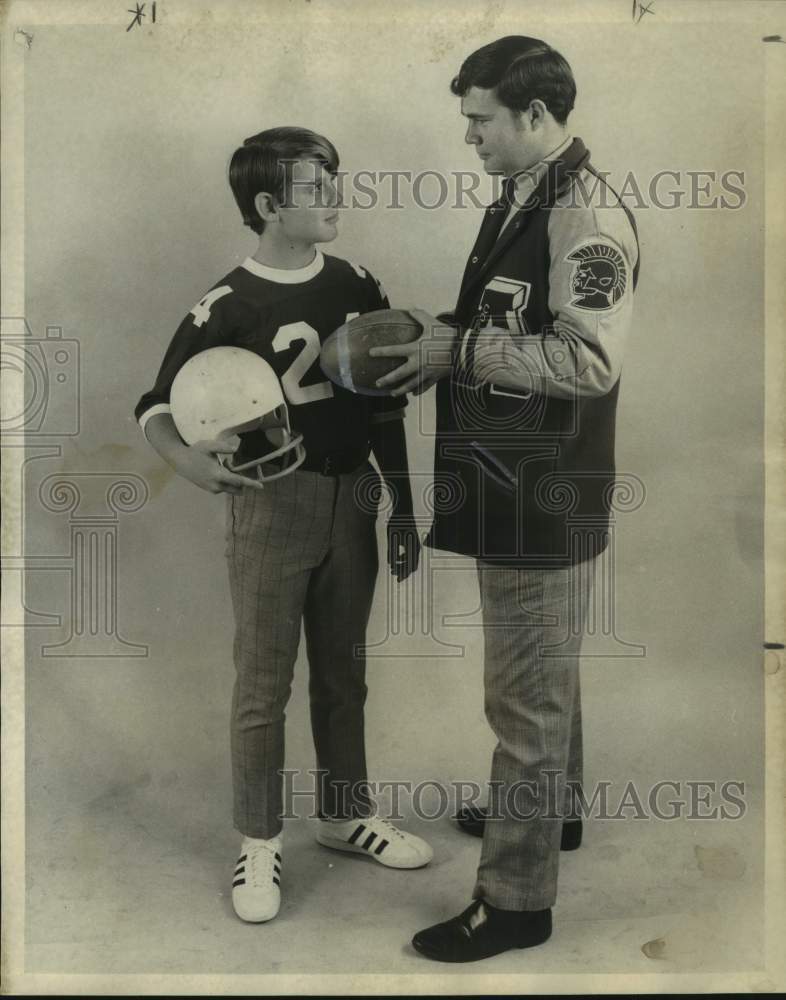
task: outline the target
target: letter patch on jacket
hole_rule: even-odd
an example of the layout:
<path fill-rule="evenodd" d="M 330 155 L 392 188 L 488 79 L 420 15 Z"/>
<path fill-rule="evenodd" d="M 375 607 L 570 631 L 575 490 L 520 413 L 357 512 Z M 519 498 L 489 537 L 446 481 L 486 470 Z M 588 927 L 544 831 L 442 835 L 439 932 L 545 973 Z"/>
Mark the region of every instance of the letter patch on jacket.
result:
<path fill-rule="evenodd" d="M 627 268 L 622 253 L 610 244 L 593 242 L 582 246 L 568 254 L 566 259 L 574 262 L 571 284 L 573 298 L 570 304 L 578 308 L 590 310 L 612 310 L 625 293 L 628 280 Z"/>
<path fill-rule="evenodd" d="M 507 277 L 495 276 L 486 285 L 479 304 L 476 322 L 477 327 L 497 326 L 509 329 L 512 333 L 528 333 L 525 314 L 532 284 Z"/>

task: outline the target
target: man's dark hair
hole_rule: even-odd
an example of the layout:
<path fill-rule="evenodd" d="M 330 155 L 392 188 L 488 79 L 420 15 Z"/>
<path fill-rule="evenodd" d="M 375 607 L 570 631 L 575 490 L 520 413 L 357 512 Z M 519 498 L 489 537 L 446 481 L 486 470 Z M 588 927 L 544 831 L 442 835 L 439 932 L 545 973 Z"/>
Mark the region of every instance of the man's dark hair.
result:
<path fill-rule="evenodd" d="M 494 90 L 498 101 L 512 110 L 524 112 L 534 98 L 541 100 L 557 122 L 564 125 L 575 101 L 576 87 L 571 68 L 562 55 L 543 41 L 525 36 L 506 36 L 476 50 L 463 62 L 458 75 L 451 81 L 451 90 L 455 96 L 464 96 L 472 86 Z"/>
<path fill-rule="evenodd" d="M 338 172 L 339 158 L 337 150 L 328 139 L 308 129 L 289 126 L 271 128 L 245 139 L 243 145 L 234 152 L 229 165 L 229 182 L 245 224 L 258 234 L 262 233 L 265 225 L 255 206 L 255 197 L 261 191 L 269 192 L 280 204 L 286 202 L 293 165 L 300 160 L 314 160 L 332 173 Z"/>

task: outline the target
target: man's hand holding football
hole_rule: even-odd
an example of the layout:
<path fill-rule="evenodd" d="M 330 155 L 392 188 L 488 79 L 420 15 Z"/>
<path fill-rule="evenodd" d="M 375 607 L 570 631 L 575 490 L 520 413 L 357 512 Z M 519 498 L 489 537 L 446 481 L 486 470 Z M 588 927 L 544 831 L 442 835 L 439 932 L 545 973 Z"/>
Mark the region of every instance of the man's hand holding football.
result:
<path fill-rule="evenodd" d="M 404 361 L 398 368 L 378 380 L 376 384 L 378 388 L 390 388 L 392 396 L 399 396 L 409 392 L 418 395 L 427 390 L 440 379 L 449 376 L 452 369 L 454 356 L 458 343 L 458 330 L 421 309 L 408 309 L 409 313 L 424 329 L 418 340 L 408 344 L 372 348 L 369 353 L 371 357 L 401 357 Z"/>

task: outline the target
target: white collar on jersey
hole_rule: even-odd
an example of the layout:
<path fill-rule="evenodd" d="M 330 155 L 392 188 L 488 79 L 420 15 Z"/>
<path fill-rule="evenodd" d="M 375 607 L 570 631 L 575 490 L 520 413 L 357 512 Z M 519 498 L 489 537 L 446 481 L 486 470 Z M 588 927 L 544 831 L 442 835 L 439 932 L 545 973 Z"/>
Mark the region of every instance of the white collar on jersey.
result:
<path fill-rule="evenodd" d="M 249 256 L 243 261 L 242 266 L 247 270 L 260 277 L 273 282 L 285 284 L 301 283 L 310 280 L 320 273 L 324 265 L 324 255 L 317 249 L 313 261 L 304 267 L 293 269 L 274 268 L 260 263 Z"/>

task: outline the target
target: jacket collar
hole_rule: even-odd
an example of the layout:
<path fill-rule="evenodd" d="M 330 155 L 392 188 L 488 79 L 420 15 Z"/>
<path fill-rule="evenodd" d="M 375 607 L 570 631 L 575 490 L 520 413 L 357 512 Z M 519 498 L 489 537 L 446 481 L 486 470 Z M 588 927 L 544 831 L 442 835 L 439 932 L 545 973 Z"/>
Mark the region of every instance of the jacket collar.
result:
<path fill-rule="evenodd" d="M 517 210 L 482 262 L 478 261 L 476 266 L 467 268 L 459 296 L 459 304 L 477 282 L 486 277 L 491 267 L 523 231 L 531 220 L 536 210 L 550 208 L 558 197 L 573 183 L 576 174 L 588 164 L 590 154 L 579 137 L 575 139 L 559 158 L 547 162 L 545 171 L 538 184 L 522 206 Z M 488 208 L 481 227 L 476 246 L 482 242 L 485 233 L 490 227 L 500 225 L 499 215 L 507 211 L 514 188 L 514 179 L 508 179 L 502 197 Z"/>

